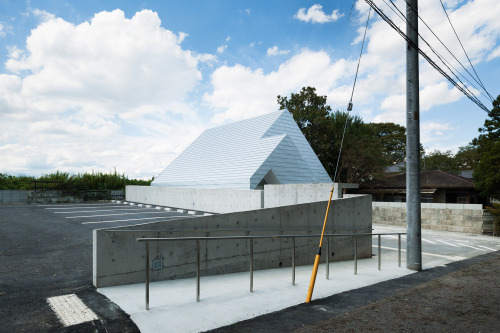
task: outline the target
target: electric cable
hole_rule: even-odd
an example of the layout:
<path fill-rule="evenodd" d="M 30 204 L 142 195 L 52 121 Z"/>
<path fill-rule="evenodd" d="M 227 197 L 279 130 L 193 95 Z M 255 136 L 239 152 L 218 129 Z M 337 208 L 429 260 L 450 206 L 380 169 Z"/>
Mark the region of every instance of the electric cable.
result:
<path fill-rule="evenodd" d="M 481 90 L 475 87 L 475 85 L 471 82 L 447 60 L 432 47 L 418 31 L 417 33 L 420 38 L 438 58 L 448 69 L 463 86 L 468 90 L 471 95 L 474 95 L 464 83 L 460 80 L 459 75 L 466 81 L 475 89 L 481 92 Z M 420 20 L 434 36 L 460 65 L 472 78 L 480 86 L 484 89 L 484 88 L 469 71 L 465 67 L 442 41 L 416 11 L 413 7 L 411 7 L 412 11 L 417 15 Z M 392 11 L 398 15 L 402 20 L 407 22 L 413 30 L 416 30 L 414 26 L 409 22 L 405 16 L 392 0 L 389 0 L 394 8 L 399 12 L 399 15 L 390 7 Z M 388 6 L 389 6 L 385 0 L 381 0 Z M 408 4 L 407 0 L 405 2 Z"/>
<path fill-rule="evenodd" d="M 402 37 L 406 40 L 408 44 L 418 50 L 419 54 L 433 67 L 459 90 L 485 112 L 490 113 L 489 109 L 484 106 L 480 100 L 461 86 L 442 69 L 421 49 L 388 17 L 372 0 L 365 0 L 365 2 L 373 8 L 376 13 L 398 33 Z"/>
<path fill-rule="evenodd" d="M 449 17 L 442 1 L 443 0 L 440 0 L 443 10 L 454 32 L 456 37 L 460 44 L 474 72 L 475 73 L 480 85 L 484 90 L 490 98 L 492 102 L 494 99 L 489 93 L 486 89 L 479 77 L 467 53 L 455 29 L 451 21 L 450 17 Z"/>
<path fill-rule="evenodd" d="M 367 18 L 362 44 L 359 57 L 358 58 L 358 62 L 352 89 L 350 100 L 348 104 L 347 110 L 348 112 L 352 110 L 353 105 L 352 101 L 359 70 L 360 63 L 363 51 L 366 38 L 366 35 L 369 23 L 370 16 L 372 8 L 370 8 Z M 335 183 L 337 176 L 338 169 L 340 162 L 340 157 L 342 152 L 345 135 L 349 117 L 349 113 L 347 113 L 342 136 L 341 143 L 334 175 L 333 182 Z"/>

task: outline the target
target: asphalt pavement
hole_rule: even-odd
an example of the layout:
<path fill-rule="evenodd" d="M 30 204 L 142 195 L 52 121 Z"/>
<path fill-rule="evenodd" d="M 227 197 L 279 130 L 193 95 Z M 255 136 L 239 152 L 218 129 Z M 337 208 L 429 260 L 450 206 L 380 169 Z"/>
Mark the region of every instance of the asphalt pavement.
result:
<path fill-rule="evenodd" d="M 167 211 L 158 208 L 105 202 L 96 203 L 40 205 L 34 204 L 0 205 L 0 331 L 11 332 L 138 332 L 139 328 L 118 305 L 96 290 L 92 284 L 92 230 L 96 229 L 193 217 L 185 212 Z M 376 268 L 376 256 L 370 267 L 360 262 L 358 277 L 352 274 L 352 262 L 331 264 L 330 282 L 323 279 L 319 282 L 314 300 L 309 307 L 303 305 L 301 295 L 295 306 L 284 306 L 283 310 L 261 317 L 262 305 L 257 302 L 257 310 L 250 309 L 250 317 L 227 322 L 228 327 L 212 326 L 223 331 L 287 330 L 296 328 L 315 319 L 322 320 L 329 315 L 358 307 L 369 302 L 389 296 L 393 293 L 468 266 L 498 254 L 500 243 L 498 238 L 485 236 L 423 230 L 423 241 L 424 271 L 365 286 L 333 293 L 326 297 L 319 297 L 321 284 L 335 283 L 336 279 L 352 282 L 363 279 L 374 279 L 379 274 Z M 192 311 L 196 305 L 201 310 L 208 305 L 222 299 L 220 292 L 234 284 L 233 276 L 223 278 L 211 277 L 204 278 L 202 288 L 202 301 L 198 304 L 190 291 L 185 293 L 186 301 L 181 300 L 189 313 L 187 322 L 197 322 L 196 318 L 204 318 L 201 311 L 193 318 Z M 68 326 L 64 325 L 64 306 L 60 311 L 51 304 L 61 296 L 79 300 L 85 309 L 81 311 L 93 314 L 95 319 Z M 384 236 L 381 245 L 382 272 L 386 274 L 397 261 L 397 236 Z M 169 304 L 155 296 L 156 304 L 152 311 L 146 312 L 143 308 L 143 285 L 139 285 L 138 300 L 132 305 L 138 308 L 136 315 L 145 317 L 168 309 Z M 258 271 L 256 275 L 255 292 L 249 297 L 272 297 L 273 302 L 281 303 L 281 298 L 266 293 L 267 273 Z M 242 298 L 229 294 L 223 304 L 232 312 L 251 303 L 245 303 L 247 280 L 243 276 L 245 288 L 236 291 L 243 294 Z M 374 232 L 404 232 L 404 228 L 376 225 Z M 280 285 L 283 290 L 300 289 L 300 278 L 296 287 L 289 286 L 288 274 Z M 223 288 L 213 288 L 213 294 L 209 294 L 208 282 L 222 280 Z M 344 279 L 335 269 L 345 266 L 348 273 Z M 402 241 L 402 266 L 405 266 L 405 237 Z M 373 242 L 373 253 L 377 254 L 378 244 L 375 236 Z M 185 280 L 165 283 L 187 283 L 192 290 L 192 282 Z M 309 283 L 307 271 L 303 285 Z M 233 298 L 233 303 L 227 303 L 227 298 Z M 67 318 L 78 322 L 79 318 Z"/>
<path fill-rule="evenodd" d="M 107 332 L 139 332 L 137 326 L 131 321 L 129 316 L 111 301 L 96 291 L 92 284 L 92 229 L 168 220 L 174 218 L 190 218 L 188 214 L 163 211 L 151 208 L 103 202 L 97 203 L 41 205 L 35 204 L 0 205 L 0 332 L 86 332 L 90 331 Z M 66 327 L 49 304 L 48 298 L 74 294 L 97 315 L 98 319 Z"/>

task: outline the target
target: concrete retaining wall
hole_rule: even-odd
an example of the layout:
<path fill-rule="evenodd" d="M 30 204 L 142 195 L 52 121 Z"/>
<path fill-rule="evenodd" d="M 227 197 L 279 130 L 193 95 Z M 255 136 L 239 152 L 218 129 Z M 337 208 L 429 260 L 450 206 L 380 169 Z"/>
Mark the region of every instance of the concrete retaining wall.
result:
<path fill-rule="evenodd" d="M 483 209 L 481 204 L 450 204 L 428 203 L 422 203 L 421 208 L 422 228 L 445 231 L 472 233 L 479 234 L 483 233 Z M 406 203 L 384 202 L 372 202 L 372 209 L 373 223 L 377 223 L 402 226 L 406 226 Z"/>
<path fill-rule="evenodd" d="M 210 189 L 176 188 L 162 186 L 126 186 L 126 200 L 134 202 L 193 210 L 217 213 L 225 213 L 258 209 L 263 207 L 263 191 L 255 190 L 244 190 Z"/>
<path fill-rule="evenodd" d="M 126 186 L 126 201 L 192 210 L 216 213 L 226 213 L 276 207 L 321 201 L 325 201 L 329 199 L 333 183 L 319 183 L 317 184 L 299 184 L 265 185 L 263 190 L 196 189 L 190 188 L 177 188 L 165 186 Z M 356 184 L 335 183 L 332 199 L 342 198 L 342 188 L 358 188 Z"/>
<path fill-rule="evenodd" d="M 93 282 L 96 287 L 102 287 L 132 283 L 143 282 L 145 277 L 145 245 L 137 243 L 136 238 L 151 237 L 222 236 L 280 234 L 311 234 L 320 233 L 324 218 L 327 202 L 317 202 L 288 206 L 214 215 L 181 220 L 161 222 L 118 228 L 93 230 Z M 249 270 L 249 244 L 247 240 L 224 240 L 220 241 L 201 241 L 201 275 L 214 275 Z M 196 255 L 195 241 L 151 243 L 150 259 L 163 259 L 163 269 L 151 270 L 151 281 L 191 277 L 195 276 Z M 358 196 L 351 198 L 333 200 L 327 224 L 326 233 L 371 232 L 371 196 Z M 254 241 L 254 269 L 277 268 L 291 266 L 291 239 L 266 239 Z M 333 261 L 353 259 L 353 237 L 338 237 L 330 240 L 330 254 L 323 252 L 322 263 L 328 258 Z M 319 238 L 296 238 L 296 265 L 313 264 L 317 249 Z M 361 258 L 371 257 L 371 236 L 358 240 L 358 253 Z"/>
<path fill-rule="evenodd" d="M 8 204 L 15 203 L 28 203 L 28 199 L 29 193 L 31 191 L 25 190 L 0 190 L 0 203 Z"/>

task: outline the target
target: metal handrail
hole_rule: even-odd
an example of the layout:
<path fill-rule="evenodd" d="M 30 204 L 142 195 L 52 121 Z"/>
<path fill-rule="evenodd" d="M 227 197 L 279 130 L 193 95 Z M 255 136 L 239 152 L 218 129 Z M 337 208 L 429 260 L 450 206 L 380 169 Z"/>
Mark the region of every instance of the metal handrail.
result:
<path fill-rule="evenodd" d="M 199 241 L 219 240 L 242 239 L 246 239 L 250 240 L 250 292 L 253 292 L 253 239 L 260 239 L 292 238 L 292 285 L 295 285 L 295 238 L 299 238 L 318 237 L 322 235 L 318 234 L 309 234 L 307 235 L 268 235 L 256 236 L 224 236 L 190 237 L 151 238 L 137 238 L 137 242 L 144 242 L 146 249 L 145 259 L 146 263 L 145 272 L 146 273 L 145 280 L 145 296 L 146 310 L 149 310 L 149 284 L 150 282 L 149 243 L 159 241 L 187 241 L 191 240 L 196 241 L 197 260 L 196 271 L 196 301 L 200 302 L 200 250 Z M 398 267 L 401 267 L 401 236 L 407 233 L 351 233 L 349 234 L 326 234 L 323 236 L 327 237 L 327 253 L 330 253 L 329 246 L 329 237 L 354 237 L 354 274 L 357 275 L 357 243 L 358 237 L 378 236 L 378 270 L 381 270 L 381 236 L 390 235 L 398 235 Z M 329 256 L 326 256 L 326 279 L 329 279 Z"/>

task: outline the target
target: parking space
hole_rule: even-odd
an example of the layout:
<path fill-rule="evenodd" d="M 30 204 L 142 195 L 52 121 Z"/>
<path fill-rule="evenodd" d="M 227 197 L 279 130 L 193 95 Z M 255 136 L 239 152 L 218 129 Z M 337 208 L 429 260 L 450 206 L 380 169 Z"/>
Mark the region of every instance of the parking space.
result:
<path fill-rule="evenodd" d="M 437 231 L 426 229 L 422 229 L 422 254 L 423 268 L 432 267 L 455 261 L 462 260 L 470 258 L 487 253 L 500 250 L 500 238 L 483 235 Z M 398 247 L 398 236 L 390 235 L 382 236 L 381 241 L 382 256 L 385 258 L 396 255 Z M 374 225 L 374 233 L 407 232 L 404 227 L 381 225 Z M 406 257 L 406 235 L 401 236 L 402 259 L 404 263 Z M 377 254 L 378 242 L 377 237 L 372 238 L 373 253 Z"/>
<path fill-rule="evenodd" d="M 87 226 L 93 229 L 100 228 L 123 226 L 178 219 L 189 218 L 196 216 L 200 212 L 190 212 L 186 210 L 157 206 L 145 205 L 125 202 L 112 202 L 110 203 L 102 203 L 62 205 L 58 204 L 38 205 L 38 207 L 42 208 L 63 218 L 70 223 L 79 223 Z"/>
<path fill-rule="evenodd" d="M 165 207 L 150 207 L 113 202 L 68 204 L 14 204 L 0 205 L 0 320 L 3 330 L 10 332 L 27 331 L 31 332 L 48 331 L 66 331 L 61 313 L 74 313 L 74 301 L 79 299 L 94 312 L 99 319 L 70 326 L 70 331 L 93 331 L 138 332 L 137 327 L 123 311 L 104 296 L 96 292 L 92 284 L 92 230 L 97 229 L 195 217 L 194 212 L 180 211 Z M 49 299 L 63 299 L 56 307 Z M 67 309 L 59 312 L 55 309 Z"/>

